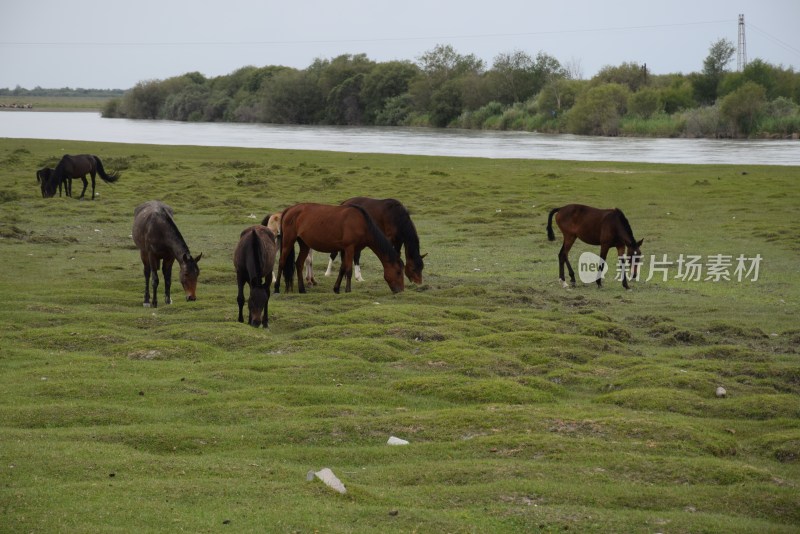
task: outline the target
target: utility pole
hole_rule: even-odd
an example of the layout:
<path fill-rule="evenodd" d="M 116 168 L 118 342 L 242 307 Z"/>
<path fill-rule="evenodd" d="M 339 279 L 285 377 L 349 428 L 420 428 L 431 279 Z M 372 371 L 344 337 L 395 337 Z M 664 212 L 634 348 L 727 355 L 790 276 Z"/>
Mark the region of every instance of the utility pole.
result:
<path fill-rule="evenodd" d="M 747 65 L 746 45 L 745 32 L 744 14 L 739 14 L 738 21 L 738 36 L 737 59 L 737 71 L 742 72 Z"/>

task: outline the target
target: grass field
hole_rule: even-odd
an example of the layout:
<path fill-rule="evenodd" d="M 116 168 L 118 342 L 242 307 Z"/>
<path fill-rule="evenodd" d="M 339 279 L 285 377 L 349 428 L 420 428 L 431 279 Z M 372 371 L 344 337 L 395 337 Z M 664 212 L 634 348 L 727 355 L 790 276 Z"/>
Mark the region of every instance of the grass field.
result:
<path fill-rule="evenodd" d="M 476 159 L 0 139 L 0 376 L 0 531 L 11 532 L 747 532 L 800 531 L 800 308 L 798 167 L 673 165 Z M 305 294 L 282 293 L 270 299 L 268 331 L 238 324 L 232 252 L 241 230 L 272 212 L 302 200 L 332 203 L 357 195 L 399 198 L 410 210 L 426 254 L 423 284 L 392 296 L 371 251 L 361 258 L 364 277 L 351 293 L 335 295 L 321 255 L 316 259 L 318 285 Z M 546 241 L 545 228 L 548 210 L 572 202 L 622 208 L 645 246 L 642 279 L 626 292 L 617 281 L 563 290 L 557 279 L 557 243 Z M 197 301 L 143 309 L 143 268 L 130 236 L 133 208 L 149 198 L 167 201 L 193 254 L 203 253 Z M 66 153 L 94 153 L 123 177 L 113 186 L 98 180 L 96 201 L 41 198 L 33 172 Z M 681 280 L 677 265 L 652 264 L 650 256 L 660 261 L 698 255 L 706 270 L 716 255 L 731 256 L 727 280 Z M 330 467 L 349 490 L 342 496 L 305 474 Z M 761 257 L 760 268 L 737 281 L 736 259 Z M 408 446 L 386 446 L 389 436 L 407 439 Z M 580 244 L 571 252 L 574 266 L 581 251 L 598 251 Z"/>

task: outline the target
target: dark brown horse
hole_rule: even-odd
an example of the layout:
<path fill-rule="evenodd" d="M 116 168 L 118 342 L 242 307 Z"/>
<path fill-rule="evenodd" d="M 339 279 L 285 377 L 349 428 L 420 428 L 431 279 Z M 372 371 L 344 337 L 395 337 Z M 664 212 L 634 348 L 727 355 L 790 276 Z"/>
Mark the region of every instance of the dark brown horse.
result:
<path fill-rule="evenodd" d="M 393 245 L 399 254 L 401 247 L 405 247 L 405 273 L 409 280 L 417 284 L 422 284 L 422 271 L 424 267 L 423 259 L 427 254 L 420 255 L 419 238 L 415 227 L 405 206 L 396 199 L 376 199 L 365 197 L 354 197 L 344 201 L 341 205 L 354 205 L 363 207 Z M 360 274 L 360 252 L 357 252 L 354 258 L 356 280 L 363 281 Z M 338 253 L 332 252 L 325 275 L 330 275 L 332 268 L 333 261 Z"/>
<path fill-rule="evenodd" d="M 51 179 L 54 169 L 49 167 L 44 167 L 36 172 L 37 181 L 40 185 L 42 197 L 46 199 L 46 194 L 45 190 L 47 182 Z M 72 179 L 71 178 L 63 180 L 63 184 L 66 196 L 71 196 Z M 62 183 L 60 181 L 57 187 L 60 197 L 62 194 Z"/>
<path fill-rule="evenodd" d="M 151 307 L 149 287 L 150 277 L 152 273 L 152 307 L 157 307 L 157 290 L 159 282 L 158 276 L 159 264 L 163 261 L 162 271 L 165 282 L 165 303 L 171 305 L 170 291 L 172 266 L 176 259 L 180 266 L 180 282 L 185 292 L 187 301 L 195 301 L 197 281 L 200 272 L 198 265 L 203 253 L 192 259 L 192 255 L 174 221 L 172 208 L 161 202 L 152 200 L 135 207 L 132 232 L 133 240 L 139 249 L 142 262 L 144 266 L 145 288 L 143 306 Z"/>
<path fill-rule="evenodd" d="M 250 285 L 250 295 L 248 300 L 249 316 L 249 324 L 254 327 L 268 327 L 268 306 L 272 273 L 276 255 L 276 237 L 268 227 L 261 225 L 254 225 L 244 230 L 240 235 L 240 239 L 234 251 L 233 261 L 237 276 L 238 291 L 237 300 L 239 310 L 238 321 L 243 323 L 244 289 L 245 284 Z"/>
<path fill-rule="evenodd" d="M 600 255 L 604 263 L 611 247 L 616 248 L 621 261 L 627 259 L 631 264 L 631 275 L 634 280 L 638 277 L 638 263 L 641 256 L 641 247 L 643 240 L 636 241 L 629 223 L 622 211 L 618 209 L 600 209 L 578 204 L 570 204 L 550 211 L 548 219 L 547 230 L 548 240 L 555 241 L 552 225 L 554 214 L 556 222 L 563 235 L 563 243 L 558 255 L 559 259 L 559 276 L 563 285 L 567 287 L 564 274 L 564 264 L 568 268 L 572 286 L 576 284 L 575 275 L 567 255 L 577 238 L 588 244 L 601 246 Z M 622 283 L 625 288 L 629 289 L 625 269 L 622 270 Z M 597 277 L 596 283 L 599 287 L 603 278 Z"/>
<path fill-rule="evenodd" d="M 298 291 L 303 294 L 305 290 L 302 275 L 303 266 L 310 249 L 326 252 L 339 251 L 342 255 L 342 263 L 337 280 L 334 285 L 334 292 L 339 293 L 342 279 L 346 277 L 345 293 L 351 291 L 352 264 L 356 252 L 368 247 L 376 254 L 384 267 L 384 278 L 394 294 L 404 290 L 403 263 L 395 249 L 365 210 L 358 206 L 335 206 L 311 203 L 301 203 L 290 207 L 283 211 L 281 219 L 282 240 L 279 267 L 274 293 L 279 293 L 281 275 L 285 276 L 287 288 L 291 290 L 295 268 L 298 276 Z M 300 243 L 300 251 L 295 262 L 294 242 Z"/>
<path fill-rule="evenodd" d="M 88 187 L 87 174 L 91 176 L 92 186 L 92 201 L 95 197 L 96 175 L 99 174 L 102 179 L 109 183 L 116 182 L 120 177 L 119 173 L 106 174 L 101 161 L 97 156 L 86 154 L 81 155 L 65 155 L 58 163 L 43 187 L 43 196 L 48 198 L 54 196 L 57 188 L 62 182 L 76 178 L 80 178 L 83 182 L 83 189 L 79 199 L 83 198 Z M 71 183 L 70 181 L 69 193 L 71 197 Z"/>

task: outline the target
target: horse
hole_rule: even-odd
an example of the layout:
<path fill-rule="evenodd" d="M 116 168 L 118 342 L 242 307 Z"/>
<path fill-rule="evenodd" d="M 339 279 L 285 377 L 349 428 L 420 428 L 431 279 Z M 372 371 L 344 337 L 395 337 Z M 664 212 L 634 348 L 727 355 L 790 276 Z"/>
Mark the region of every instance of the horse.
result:
<path fill-rule="evenodd" d="M 274 233 L 267 227 L 263 225 L 254 225 L 242 231 L 233 256 L 233 261 L 236 272 L 238 289 L 237 300 L 239 310 L 238 321 L 243 323 L 244 289 L 245 284 L 250 285 L 250 295 L 248 300 L 249 316 L 249 324 L 254 327 L 268 327 L 268 305 L 271 281 L 267 277 L 272 275 L 276 254 L 276 238 Z"/>
<path fill-rule="evenodd" d="M 423 259 L 427 254 L 420 255 L 419 238 L 415 227 L 406 208 L 400 201 L 393 199 L 376 199 L 365 197 L 353 197 L 342 202 L 341 205 L 355 205 L 363 207 L 381 229 L 399 254 L 401 247 L 405 247 L 405 273 L 409 280 L 417 284 L 422 284 L 422 271 L 424 267 Z M 354 258 L 354 273 L 357 281 L 363 281 L 360 268 L 360 252 L 357 252 Z M 333 262 L 338 252 L 332 252 L 324 276 L 329 276 L 332 271 Z"/>
<path fill-rule="evenodd" d="M 188 301 L 196 301 L 196 289 L 199 272 L 198 264 L 202 257 L 202 253 L 195 258 L 191 256 L 189 249 L 173 219 L 173 209 L 160 201 L 152 200 L 135 207 L 132 235 L 134 241 L 140 252 L 141 260 L 144 266 L 145 288 L 143 306 L 150 307 L 149 281 L 152 272 L 152 288 L 153 292 L 152 307 L 157 307 L 157 290 L 159 282 L 158 274 L 159 264 L 163 260 L 162 272 L 165 282 L 165 304 L 172 304 L 170 295 L 172 264 L 177 260 L 180 266 L 180 281 Z"/>
<path fill-rule="evenodd" d="M 363 207 L 357 206 L 328 205 L 312 203 L 300 203 L 285 209 L 281 216 L 282 245 L 277 280 L 275 284 L 275 293 L 279 293 L 281 275 L 285 277 L 287 289 L 291 289 L 295 268 L 298 276 L 298 292 L 305 293 L 301 270 L 310 248 L 323 252 L 342 252 L 342 264 L 333 289 L 335 293 L 339 293 L 342 279 L 346 278 L 345 292 L 351 292 L 352 263 L 355 253 L 366 247 L 370 248 L 380 260 L 384 269 L 384 278 L 394 294 L 404 290 L 403 263 L 398 253 Z M 295 263 L 294 242 L 299 242 L 300 250 Z"/>
<path fill-rule="evenodd" d="M 88 185 L 86 174 L 91 175 L 92 185 L 92 201 L 95 197 L 96 179 L 97 173 L 105 181 L 109 183 L 115 183 L 121 175 L 117 172 L 108 175 L 104 169 L 101 161 L 97 156 L 86 154 L 81 155 L 64 155 L 56 166 L 49 179 L 44 185 L 43 190 L 44 196 L 48 198 L 54 196 L 57 187 L 66 180 L 70 180 L 74 178 L 80 178 L 83 183 L 83 189 L 79 199 L 83 199 Z M 71 194 L 71 184 L 70 186 L 70 196 Z"/>
<path fill-rule="evenodd" d="M 280 229 L 281 219 L 281 213 L 274 213 L 267 216 L 262 220 L 262 225 L 267 226 L 277 238 L 278 245 L 280 248 L 281 238 L 281 233 Z M 304 269 L 305 285 L 317 285 L 313 271 L 313 250 L 309 250 L 309 253 L 305 261 Z M 272 278 L 274 283 L 277 279 L 273 272 Z"/>
<path fill-rule="evenodd" d="M 50 180 L 54 169 L 49 167 L 45 167 L 36 171 L 36 175 L 37 181 L 40 185 L 42 197 L 46 199 L 45 187 L 46 183 Z M 70 178 L 63 181 L 66 196 L 71 196 L 72 179 Z M 62 183 L 59 181 L 57 188 L 60 197 L 62 193 Z"/>
<path fill-rule="evenodd" d="M 637 279 L 639 262 L 643 240 L 636 241 L 629 222 L 620 209 L 600 209 L 578 204 L 570 204 L 565 206 L 551 210 L 548 217 L 547 234 L 549 241 L 555 240 L 552 224 L 554 216 L 557 224 L 563 235 L 563 244 L 558 254 L 559 262 L 559 276 L 563 286 L 568 288 L 564 274 L 564 264 L 568 269 L 572 286 L 576 285 L 575 275 L 567 255 L 577 238 L 588 244 L 601 246 L 600 255 L 604 263 L 610 247 L 616 247 L 620 261 L 626 258 L 631 261 L 631 278 Z M 626 273 L 623 268 L 622 284 L 625 289 L 629 289 Z M 596 284 L 601 287 L 601 277 L 597 277 Z"/>

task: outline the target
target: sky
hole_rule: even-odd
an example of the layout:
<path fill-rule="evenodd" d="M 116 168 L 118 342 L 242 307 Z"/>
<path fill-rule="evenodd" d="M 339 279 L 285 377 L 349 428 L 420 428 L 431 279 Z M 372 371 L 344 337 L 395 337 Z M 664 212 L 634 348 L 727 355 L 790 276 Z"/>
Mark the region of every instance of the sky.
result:
<path fill-rule="evenodd" d="M 230 74 L 243 66 L 281 65 L 304 69 L 316 59 L 331 59 L 343 54 L 366 54 L 372 61 L 415 60 L 438 45 L 450 45 L 461 55 L 475 54 L 490 68 L 496 55 L 520 50 L 534 57 L 541 51 L 554 57 L 587 80 L 604 67 L 630 62 L 645 64 L 652 74 L 699 72 L 712 44 L 722 38 L 738 44 L 738 15 L 744 13 L 747 60 L 759 59 L 800 72 L 800 0 L 675 0 L 652 2 L 645 0 L 573 0 L 543 2 L 535 0 L 390 0 L 140 0 L 123 2 L 112 0 L 4 0 L 0 13 L 0 88 L 61 88 L 128 89 L 145 80 L 161 80 L 193 71 L 211 77 Z M 736 56 L 728 68 L 736 70 Z"/>

